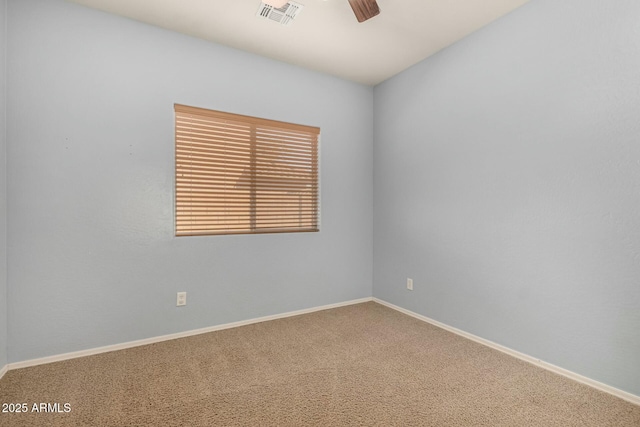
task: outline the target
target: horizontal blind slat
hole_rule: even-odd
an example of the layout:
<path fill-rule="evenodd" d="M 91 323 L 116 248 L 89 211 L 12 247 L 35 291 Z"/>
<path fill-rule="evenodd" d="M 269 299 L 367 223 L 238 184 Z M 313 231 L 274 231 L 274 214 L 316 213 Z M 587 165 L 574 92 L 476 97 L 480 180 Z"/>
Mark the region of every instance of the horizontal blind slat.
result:
<path fill-rule="evenodd" d="M 218 235 L 252 234 L 288 233 L 317 232 L 320 230 L 316 227 L 308 228 L 293 227 L 295 228 L 287 228 L 265 229 L 262 228 L 249 231 L 241 229 L 237 231 L 218 231 L 206 229 L 201 231 L 177 231 L 175 236 L 195 236 Z"/>
<path fill-rule="evenodd" d="M 177 148 L 177 152 L 184 155 L 193 156 L 200 156 L 205 157 L 211 154 L 222 154 L 229 155 L 234 153 L 237 155 L 245 155 L 251 152 L 247 149 L 225 144 L 221 144 L 219 145 L 215 145 L 205 146 L 201 145 L 197 146 L 191 146 L 179 145 Z M 267 156 L 281 158 L 291 158 L 304 159 L 309 162 L 311 150 L 307 151 L 307 152 L 299 150 L 282 150 L 275 147 L 257 147 L 257 153 L 259 153 L 261 157 Z"/>

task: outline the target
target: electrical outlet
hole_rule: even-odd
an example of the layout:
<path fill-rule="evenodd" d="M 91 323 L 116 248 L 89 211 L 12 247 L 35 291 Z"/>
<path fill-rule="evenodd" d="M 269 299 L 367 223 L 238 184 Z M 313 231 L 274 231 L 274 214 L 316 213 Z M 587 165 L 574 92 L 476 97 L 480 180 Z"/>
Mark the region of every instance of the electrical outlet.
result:
<path fill-rule="evenodd" d="M 186 292 L 178 292 L 177 295 L 177 299 L 176 306 L 185 306 L 186 304 Z"/>
<path fill-rule="evenodd" d="M 413 290 L 413 279 L 409 278 L 407 278 L 407 283 L 406 285 L 408 290 Z"/>

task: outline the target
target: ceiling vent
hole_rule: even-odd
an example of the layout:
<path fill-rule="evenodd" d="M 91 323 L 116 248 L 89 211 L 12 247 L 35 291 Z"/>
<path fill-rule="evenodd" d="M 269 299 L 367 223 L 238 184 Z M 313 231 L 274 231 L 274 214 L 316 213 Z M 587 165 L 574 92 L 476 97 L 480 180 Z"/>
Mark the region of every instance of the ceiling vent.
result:
<path fill-rule="evenodd" d="M 289 26 L 302 9 L 304 5 L 291 1 L 280 8 L 276 8 L 270 5 L 263 3 L 262 2 L 256 15 L 260 18 L 271 20 L 285 26 Z"/>

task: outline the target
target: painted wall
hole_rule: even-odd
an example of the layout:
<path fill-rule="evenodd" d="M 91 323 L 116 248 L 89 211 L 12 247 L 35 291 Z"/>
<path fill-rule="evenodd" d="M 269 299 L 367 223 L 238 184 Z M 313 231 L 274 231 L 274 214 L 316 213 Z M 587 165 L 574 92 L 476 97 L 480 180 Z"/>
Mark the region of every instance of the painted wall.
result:
<path fill-rule="evenodd" d="M 371 296 L 372 270 L 372 148 L 373 89 L 57 0 L 9 1 L 8 113 L 9 323 L 9 363 Z M 321 232 L 312 233 L 174 238 L 173 232 L 174 102 L 321 127 Z M 176 291 L 188 292 L 188 306 L 175 308 Z"/>
<path fill-rule="evenodd" d="M 6 0 L 0 0 L 0 369 L 7 364 L 7 257 L 6 245 L 7 237 L 6 229 L 7 207 L 6 166 L 6 123 L 5 119 L 6 107 L 6 25 Z"/>
<path fill-rule="evenodd" d="M 638 29 L 640 2 L 633 0 L 606 2 L 595 0 L 536 0 L 462 41 L 374 88 L 374 296 L 463 330 L 640 396 L 640 120 L 640 33 Z M 414 278 L 414 291 L 405 290 L 406 277 Z"/>

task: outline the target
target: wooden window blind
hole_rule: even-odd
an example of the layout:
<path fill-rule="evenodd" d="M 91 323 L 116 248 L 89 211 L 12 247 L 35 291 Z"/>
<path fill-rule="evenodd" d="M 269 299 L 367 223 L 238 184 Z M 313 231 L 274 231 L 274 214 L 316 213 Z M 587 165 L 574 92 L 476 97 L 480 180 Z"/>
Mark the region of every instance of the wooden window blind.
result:
<path fill-rule="evenodd" d="M 318 146 L 319 128 L 292 124 L 175 104 L 176 212 L 176 236 L 195 235 L 294 232 L 318 232 Z"/>

